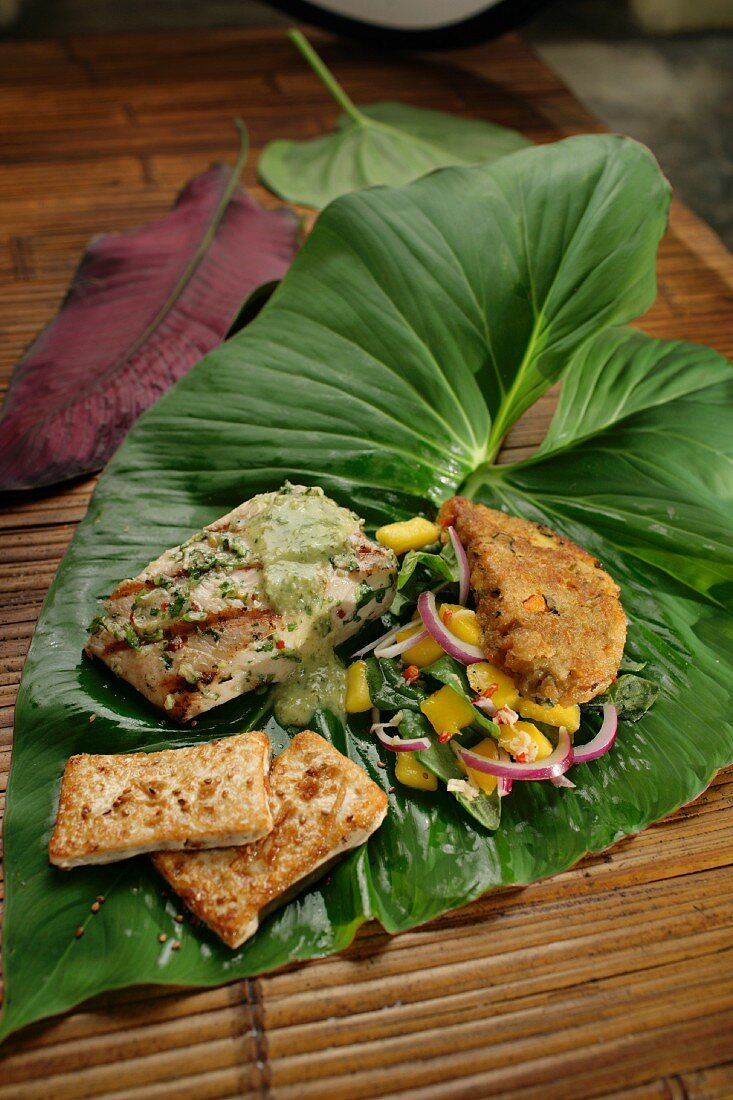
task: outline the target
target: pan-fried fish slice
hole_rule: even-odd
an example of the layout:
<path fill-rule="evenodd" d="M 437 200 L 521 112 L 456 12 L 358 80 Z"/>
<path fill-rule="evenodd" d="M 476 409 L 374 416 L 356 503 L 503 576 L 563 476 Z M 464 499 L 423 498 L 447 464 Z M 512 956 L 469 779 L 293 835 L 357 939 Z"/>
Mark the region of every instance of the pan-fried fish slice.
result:
<path fill-rule="evenodd" d="M 585 702 L 604 692 L 615 679 L 622 658 L 626 635 L 626 618 L 620 602 L 618 586 L 591 554 L 551 529 L 455 496 L 440 508 L 439 523 L 454 526 L 466 549 L 471 570 L 471 585 L 477 600 L 477 615 L 483 636 L 483 648 L 489 660 L 508 671 L 525 697 L 567 705 Z"/>
<path fill-rule="evenodd" d="M 388 608 L 393 597 L 396 563 L 393 554 L 365 537 L 359 518 L 324 496 L 322 489 L 288 485 L 278 492 L 258 495 L 160 556 L 132 580 L 123 581 L 104 603 L 104 613 L 94 620 L 86 647 L 87 655 L 98 658 L 176 721 L 182 722 L 261 685 L 285 680 L 320 647 L 337 645 Z"/>
<path fill-rule="evenodd" d="M 270 756 L 270 741 L 262 732 L 251 732 L 218 741 L 163 752 L 110 755 L 81 755 L 70 757 L 63 774 L 58 812 L 49 848 L 50 862 L 64 869 L 92 863 L 106 863 L 161 849 L 198 849 L 250 843 L 267 835 L 272 828 L 268 776 Z"/>
<path fill-rule="evenodd" d="M 323 872 L 336 857 L 364 842 L 379 827 L 387 811 L 387 795 L 357 766 L 316 733 L 306 730 L 296 735 L 288 748 L 274 760 L 271 774 L 273 831 L 263 840 L 249 846 L 194 853 L 156 853 L 152 859 L 157 868 L 194 914 L 211 927 L 229 947 L 236 948 L 253 935 L 264 912 L 286 900 L 289 894 Z"/>

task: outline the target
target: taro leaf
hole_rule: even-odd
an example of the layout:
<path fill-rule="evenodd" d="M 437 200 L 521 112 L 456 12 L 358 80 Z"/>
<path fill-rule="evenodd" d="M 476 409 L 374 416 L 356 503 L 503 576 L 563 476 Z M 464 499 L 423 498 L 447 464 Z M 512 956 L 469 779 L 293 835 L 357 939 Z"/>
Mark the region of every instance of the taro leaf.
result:
<path fill-rule="evenodd" d="M 477 119 L 469 119 L 439 111 L 422 109 L 395 102 L 383 102 L 357 108 L 300 32 L 292 31 L 290 37 L 342 108 L 334 133 L 320 138 L 298 141 L 277 140 L 269 143 L 263 151 L 258 164 L 259 178 L 270 190 L 289 201 L 320 209 L 333 199 L 345 193 L 376 184 L 401 186 L 439 167 L 488 163 L 531 143 L 515 131 Z"/>
<path fill-rule="evenodd" d="M 236 185 L 245 156 L 244 149 L 235 170 L 220 164 L 187 183 L 169 215 L 136 231 L 96 238 L 85 252 L 59 313 L 37 338 L 15 369 L 0 421 L 0 489 L 15 490 L 48 485 L 101 469 L 137 417 L 225 336 L 238 307 L 254 288 L 284 275 L 297 248 L 298 222 L 290 210 L 265 210 Z"/>
<path fill-rule="evenodd" d="M 101 991 L 133 983 L 214 984 L 341 949 L 372 916 L 391 932 L 412 927 L 497 887 L 544 878 L 656 820 L 699 794 L 715 771 L 733 758 L 730 712 L 733 621 L 723 606 L 732 544 L 733 371 L 711 351 L 600 330 L 645 311 L 654 293 L 654 252 L 665 221 L 668 191 L 649 153 L 622 139 L 596 135 L 523 151 L 487 167 L 446 169 L 401 189 L 364 191 L 339 199 L 326 210 L 281 285 L 253 323 L 198 365 L 135 426 L 102 479 L 48 596 L 28 657 L 19 696 L 7 813 L 6 1009 L 2 1034 Z M 372 839 L 323 880 L 267 920 L 252 940 L 233 953 L 205 931 L 184 923 L 178 953 L 157 942 L 161 930 L 173 938 L 175 899 L 161 897 L 160 884 L 147 860 L 65 873 L 48 868 L 46 851 L 61 770 L 71 752 L 133 749 L 194 742 L 263 722 L 255 712 L 267 696 L 246 697 L 203 715 L 195 730 L 173 730 L 135 693 L 81 656 L 86 624 L 100 594 L 190 532 L 256 492 L 277 487 L 286 477 L 317 484 L 375 524 L 426 510 L 458 489 L 545 521 L 597 554 L 620 583 L 630 622 L 629 652 L 661 690 L 656 704 L 638 723 L 623 725 L 611 753 L 571 772 L 577 790 L 558 790 L 546 783 L 515 784 L 493 836 L 476 827 L 447 792 L 410 792 L 393 782 L 394 761 L 369 734 L 369 718 L 318 718 L 317 726 L 391 792 L 389 815 Z M 507 424 L 564 369 L 566 396 L 551 435 L 554 447 L 527 464 L 495 468 L 487 464 Z M 606 386 L 608 370 L 629 383 L 616 394 Z M 94 917 L 88 905 L 97 892 L 108 898 Z M 277 750 L 287 733 L 268 723 Z"/>

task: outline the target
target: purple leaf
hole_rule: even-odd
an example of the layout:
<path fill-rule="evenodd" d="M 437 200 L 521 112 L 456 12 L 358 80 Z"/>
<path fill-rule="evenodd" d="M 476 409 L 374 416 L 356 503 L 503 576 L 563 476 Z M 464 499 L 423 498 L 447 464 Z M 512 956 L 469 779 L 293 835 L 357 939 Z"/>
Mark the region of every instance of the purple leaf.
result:
<path fill-rule="evenodd" d="M 97 470 L 103 466 L 138 416 L 224 337 L 239 307 L 254 288 L 284 275 L 297 249 L 298 219 L 288 210 L 264 210 L 237 185 L 238 171 L 219 164 L 188 183 L 169 215 L 136 231 L 99 237 L 86 250 L 59 313 L 37 338 L 15 369 L 0 421 L 0 489 L 24 489 L 48 485 Z"/>

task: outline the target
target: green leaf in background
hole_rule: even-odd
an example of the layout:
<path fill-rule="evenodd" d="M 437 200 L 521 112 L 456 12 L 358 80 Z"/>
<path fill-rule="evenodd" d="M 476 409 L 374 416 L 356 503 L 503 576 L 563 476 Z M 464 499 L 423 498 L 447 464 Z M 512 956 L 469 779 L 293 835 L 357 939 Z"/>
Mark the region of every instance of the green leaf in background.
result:
<path fill-rule="evenodd" d="M 501 885 L 530 882 L 558 872 L 692 800 L 733 756 L 730 714 L 733 620 L 729 613 L 733 511 L 733 370 L 709 349 L 651 341 L 627 331 L 604 331 L 642 313 L 653 300 L 655 250 L 665 224 L 668 190 L 650 154 L 632 141 L 595 135 L 519 152 L 488 167 L 445 169 L 401 189 L 361 191 L 338 200 L 325 211 L 280 287 L 247 329 L 212 353 L 138 422 L 102 479 L 50 591 L 28 657 L 19 697 L 6 822 L 5 1012 L 0 1035 L 108 989 L 139 983 L 214 984 L 342 949 L 371 917 L 391 932 L 408 929 Z M 203 716 L 195 730 L 173 730 L 140 696 L 80 654 L 97 597 L 197 528 L 255 493 L 280 486 L 285 478 L 313 483 L 375 524 L 426 511 L 457 490 L 548 524 L 596 553 L 619 583 L 630 622 L 628 652 L 661 691 L 656 705 L 636 723 L 623 725 L 611 754 L 571 771 L 576 790 L 558 790 L 547 783 L 515 783 L 496 833 L 474 827 L 453 796 L 404 790 L 394 780 L 394 760 L 369 733 L 369 716 L 354 716 L 347 725 L 321 714 L 313 725 L 390 792 L 390 812 L 378 832 L 330 875 L 267 919 L 254 938 L 233 953 L 203 929 L 174 924 L 176 898 L 166 897 L 147 859 L 65 873 L 48 866 L 47 849 L 62 768 L 70 753 L 126 751 L 189 743 L 264 724 L 278 751 L 288 735 L 262 712 L 268 696 L 244 696 Z M 507 467 L 490 464 L 507 426 L 562 373 L 563 397 L 545 448 L 529 462 Z M 158 943 L 159 932 L 180 933 L 180 952 Z M 88 908 L 97 893 L 107 898 L 96 916 Z"/>
<path fill-rule="evenodd" d="M 439 167 L 486 163 L 531 144 L 520 133 L 491 123 L 393 102 L 384 102 L 356 108 L 300 31 L 292 31 L 289 36 L 343 109 L 334 133 L 320 138 L 297 141 L 276 140 L 266 145 L 258 164 L 259 178 L 270 190 L 289 201 L 319 209 L 341 194 L 379 184 L 399 187 Z"/>

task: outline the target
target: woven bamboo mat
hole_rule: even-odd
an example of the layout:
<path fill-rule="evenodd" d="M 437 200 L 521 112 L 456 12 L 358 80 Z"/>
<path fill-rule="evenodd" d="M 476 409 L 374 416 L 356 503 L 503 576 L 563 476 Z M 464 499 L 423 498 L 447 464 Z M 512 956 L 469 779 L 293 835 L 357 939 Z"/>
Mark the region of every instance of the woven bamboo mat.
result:
<path fill-rule="evenodd" d="M 280 1100 L 523 1098 L 530 1100 L 722 1100 L 733 1097 L 733 909 L 733 775 L 720 775 L 701 799 L 654 828 L 548 882 L 494 896 L 396 939 L 369 925 L 344 955 L 209 991 L 133 990 L 95 1000 L 81 1010 L 12 1037 L 0 1053 L 0 1100 L 77 1100 L 82 1097 L 124 1100 L 203 1100 L 240 1097 Z M 135 226 L 166 211 L 183 182 L 217 158 L 234 159 L 233 115 L 245 117 L 254 147 L 245 181 L 267 205 L 275 201 L 255 185 L 256 156 L 268 138 L 316 135 L 333 122 L 336 108 L 278 31 L 88 37 L 65 41 L 0 44 L 0 378 L 4 389 L 15 359 L 57 307 L 84 244 L 98 232 Z M 320 38 L 326 58 L 356 100 L 391 99 L 488 117 L 541 142 L 600 127 L 515 36 L 493 44 L 439 57 L 390 60 Z M 10 751 L 13 705 L 23 659 L 47 587 L 90 497 L 92 479 L 63 490 L 28 494 L 2 507 L 0 556 L 0 775 L 5 786 Z M 661 251 L 659 299 L 641 325 L 655 335 L 700 340 L 733 355 L 733 261 L 712 233 L 678 204 Z M 539 441 L 553 406 L 549 395 L 513 431 L 506 454 L 517 458 Z"/>

